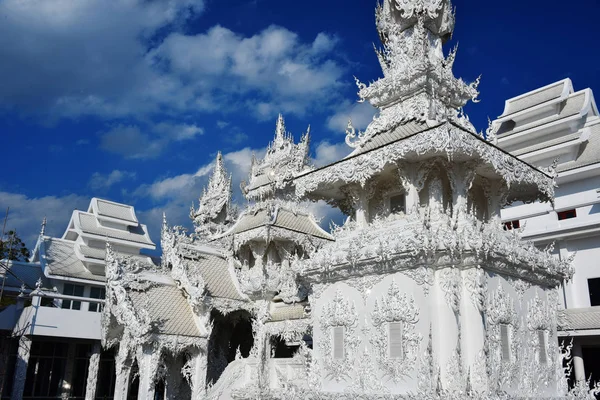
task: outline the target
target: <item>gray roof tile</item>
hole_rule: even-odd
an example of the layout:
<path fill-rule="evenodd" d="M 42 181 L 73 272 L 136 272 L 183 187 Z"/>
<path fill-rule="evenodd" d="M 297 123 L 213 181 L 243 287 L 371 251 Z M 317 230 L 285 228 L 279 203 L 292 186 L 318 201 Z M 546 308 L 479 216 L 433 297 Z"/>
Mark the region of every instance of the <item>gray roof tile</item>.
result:
<path fill-rule="evenodd" d="M 586 90 L 583 90 L 570 96 L 564 103 L 559 113 L 551 117 L 540 119 L 534 122 L 512 128 L 510 128 L 510 122 L 503 122 L 497 133 L 499 137 L 504 137 L 535 128 L 569 117 L 579 114 L 585 106 L 586 94 Z"/>
<path fill-rule="evenodd" d="M 81 212 L 76 212 L 79 219 L 80 225 L 83 232 L 100 236 L 106 237 L 151 245 L 155 244 L 145 236 L 145 233 L 141 226 L 137 228 L 131 228 L 127 231 L 99 226 L 96 221 L 96 218 L 93 214 Z"/>
<path fill-rule="evenodd" d="M 559 312 L 559 330 L 581 330 L 600 329 L 600 306 L 595 306 L 597 307 L 578 308 L 563 310 Z"/>
<path fill-rule="evenodd" d="M 192 309 L 182 293 L 176 286 L 164 285 L 160 285 L 144 291 L 128 291 L 129 295 L 135 307 L 145 309 L 148 313 L 155 325 L 153 329 L 155 333 L 170 335 L 190 336 L 195 337 L 200 336 L 200 332 L 194 321 Z"/>
<path fill-rule="evenodd" d="M 119 219 L 125 220 L 125 221 L 137 223 L 138 221 L 135 215 L 133 207 L 126 205 L 109 202 L 101 199 L 97 199 L 98 214 L 104 216 Z"/>
<path fill-rule="evenodd" d="M 600 123 L 599 123 L 589 127 L 590 131 L 590 136 L 588 142 L 582 144 L 581 147 L 580 152 L 576 160 L 568 162 L 558 165 L 557 170 L 559 173 L 595 164 L 600 163 Z"/>
<path fill-rule="evenodd" d="M 526 94 L 513 99 L 508 100 L 502 117 L 510 115 L 544 103 L 553 100 L 560 98 L 564 90 L 565 81 L 560 81 L 555 84 L 550 86 L 545 89 L 530 94 Z"/>
<path fill-rule="evenodd" d="M 188 266 L 188 273 L 199 273 L 205 282 L 209 293 L 212 297 L 224 298 L 236 300 L 245 300 L 245 298 L 241 295 L 237 289 L 230 271 L 228 262 L 222 257 L 214 255 L 202 253 L 198 253 L 193 259 L 186 259 Z"/>
<path fill-rule="evenodd" d="M 398 125 L 392 129 L 382 132 L 376 134 L 367 141 L 362 147 L 358 148 L 350 154 L 351 157 L 385 145 L 405 138 L 430 128 L 426 123 L 417 121 L 409 121 Z"/>
<path fill-rule="evenodd" d="M 44 238 L 44 242 L 46 259 L 46 267 L 51 275 L 91 280 L 105 282 L 105 275 L 97 275 L 90 272 L 76 255 L 74 249 L 74 242 L 61 239 L 51 238 Z"/>

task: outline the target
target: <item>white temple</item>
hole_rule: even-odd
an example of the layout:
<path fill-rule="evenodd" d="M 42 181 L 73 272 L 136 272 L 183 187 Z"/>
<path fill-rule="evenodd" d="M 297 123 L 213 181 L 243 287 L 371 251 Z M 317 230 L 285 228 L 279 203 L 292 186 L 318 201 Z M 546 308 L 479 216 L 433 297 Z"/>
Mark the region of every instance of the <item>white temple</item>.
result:
<path fill-rule="evenodd" d="M 553 208 L 556 172 L 554 164 L 527 160 L 510 142 L 511 131 L 520 127 L 516 117 L 496 120 L 486 136 L 477 132 L 461 108 L 478 97 L 477 82 L 468 84 L 452 75 L 457 48 L 445 56 L 443 47 L 454 29 L 454 11 L 449 0 L 384 0 L 375 12 L 382 48 L 377 52 L 384 76 L 369 85 L 358 82 L 360 101 L 368 101 L 380 111 L 364 132 L 358 132 L 349 122 L 346 141 L 354 150 L 348 157 L 316 170 L 309 162 L 309 131 L 296 143 L 279 115 L 274 138 L 262 160 L 253 160 L 249 180 L 241 187 L 250 204 L 240 212 L 232 204 L 231 178 L 219 153 L 208 185 L 189 214 L 196 228 L 190 234 L 163 221 L 160 265 L 138 253 L 141 248 L 153 248 L 145 228 L 125 206 L 94 199 L 88 213 L 75 212 L 61 243 L 82 274 L 81 279 L 105 283 L 100 336 L 104 352 L 114 353 L 114 381 L 98 383 L 100 348 L 95 342 L 93 360 L 88 361 L 86 399 L 98 398 L 98 387 L 110 384 L 112 399 L 431 399 L 588 398 L 584 384 L 569 392 L 565 373 L 569 372 L 570 345 L 558 346 L 560 286 L 573 277 L 572 255 L 557 257 L 553 247 L 540 248 L 522 238 L 523 229 L 508 229 L 500 212 L 504 206 L 534 203 Z M 306 202 L 322 200 L 341 209 L 348 217 L 345 224 L 326 232 L 306 208 Z M 32 334 L 21 333 L 11 399 L 24 398 Z M 38 251 L 44 274 L 60 275 L 46 259 L 42 234 Z M 506 116 L 528 109 L 519 100 L 507 102 Z M 42 281 L 29 296 L 49 296 Z M 22 312 L 15 329 L 28 329 L 27 313 Z M 69 398 L 71 381 L 62 380 L 62 396 Z M 61 302 L 74 301 L 74 294 L 52 295 Z M 539 138 L 531 136 L 522 142 L 534 147 Z M 583 134 L 568 139 L 581 142 Z"/>

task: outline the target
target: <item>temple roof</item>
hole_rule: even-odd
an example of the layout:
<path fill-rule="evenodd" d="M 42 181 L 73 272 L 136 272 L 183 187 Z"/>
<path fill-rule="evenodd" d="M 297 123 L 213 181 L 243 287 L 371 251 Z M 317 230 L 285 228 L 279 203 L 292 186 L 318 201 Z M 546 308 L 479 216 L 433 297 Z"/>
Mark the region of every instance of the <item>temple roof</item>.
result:
<path fill-rule="evenodd" d="M 187 253 L 185 259 L 189 273 L 196 273 L 200 274 L 206 285 L 206 289 L 209 295 L 213 297 L 230 299 L 234 300 L 245 301 L 246 297 L 239 291 L 235 282 L 236 278 L 234 273 L 231 270 L 228 262 L 226 258 L 212 253 L 205 252 L 197 248 L 193 254 Z"/>
<path fill-rule="evenodd" d="M 543 104 L 547 104 L 551 102 L 555 103 L 566 99 L 573 91 L 573 86 L 571 80 L 568 78 L 560 81 L 510 99 L 506 100 L 504 112 L 498 119 L 501 119 L 534 107 Z"/>
<path fill-rule="evenodd" d="M 346 196 L 341 189 L 344 185 L 353 184 L 366 185 L 372 178 L 388 170 L 396 168 L 398 162 L 418 162 L 439 157 L 457 162 L 477 161 L 475 173 L 486 179 L 501 179 L 506 182 L 512 193 L 509 198 L 519 201 L 519 196 L 530 199 L 550 200 L 554 194 L 554 183 L 550 176 L 491 143 L 457 123 L 450 121 L 437 124 L 428 123 L 420 124 L 413 121 L 408 121 L 396 126 L 391 131 L 375 136 L 364 143 L 366 147 L 374 144 L 365 151 L 358 149 L 346 158 L 315 170 L 304 173 L 294 179 L 294 184 L 297 196 L 318 199 L 324 198 L 333 199 L 341 199 Z"/>
<path fill-rule="evenodd" d="M 576 331 L 595 330 L 600 329 L 600 306 L 593 307 L 569 309 L 559 311 L 559 330 L 564 331 Z"/>
<path fill-rule="evenodd" d="M 56 276 L 81 279 L 104 282 L 106 279 L 104 274 L 94 274 L 89 270 L 75 253 L 74 244 L 72 241 L 47 237 L 43 241 L 45 250 L 42 258 L 42 262 L 46 269 L 47 273 L 52 276 Z"/>
<path fill-rule="evenodd" d="M 88 268 L 84 262 L 84 258 L 94 258 L 100 263 L 104 263 L 106 253 L 106 249 L 97 249 L 84 246 L 79 247 L 71 241 L 67 240 L 49 237 L 43 237 L 42 264 L 46 269 L 46 273 L 51 277 L 59 277 L 74 278 L 102 282 L 106 281 L 104 268 Z M 141 255 L 128 255 L 128 258 L 150 265 L 154 265 L 150 257 Z M 77 253 L 77 249 L 83 250 L 79 256 Z"/>
<path fill-rule="evenodd" d="M 239 234 L 257 229 L 268 227 L 280 228 L 291 232 L 303 234 L 322 239 L 329 240 L 335 240 L 332 236 L 320 227 L 312 217 L 308 213 L 296 212 L 287 209 L 278 205 L 271 209 L 267 207 L 254 209 L 243 213 L 231 229 L 224 233 L 223 237 Z"/>
<path fill-rule="evenodd" d="M 253 158 L 250 176 L 248 184 L 242 183 L 242 189 L 247 198 L 253 200 L 260 200 L 272 197 L 277 190 L 282 190 L 292 177 L 311 168 L 309 164 L 309 157 L 310 127 L 299 143 L 295 144 L 292 134 L 286 131 L 284 117 L 280 114 L 277 121 L 274 139 L 268 146 L 265 157 L 260 161 Z"/>
<path fill-rule="evenodd" d="M 526 161 L 538 165 L 548 165 L 557 160 L 556 170 L 560 173 L 600 162 L 600 117 L 591 89 L 585 89 L 575 93 L 570 79 L 566 79 L 508 100 L 507 100 L 504 114 L 491 123 L 488 134 L 499 146 Z"/>
<path fill-rule="evenodd" d="M 157 285 L 143 291 L 130 290 L 128 293 L 135 308 L 146 310 L 152 322 L 152 333 L 197 337 L 201 335 L 197 325 L 194 321 L 194 316 L 193 311 L 180 289 L 174 285 Z"/>

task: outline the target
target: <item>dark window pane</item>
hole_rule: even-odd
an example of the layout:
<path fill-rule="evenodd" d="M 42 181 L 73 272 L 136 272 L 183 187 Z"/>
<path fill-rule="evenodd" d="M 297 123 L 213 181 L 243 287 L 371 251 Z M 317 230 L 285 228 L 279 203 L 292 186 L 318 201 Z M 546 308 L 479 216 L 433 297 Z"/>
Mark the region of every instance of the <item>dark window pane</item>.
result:
<path fill-rule="evenodd" d="M 573 210 L 568 210 L 560 212 L 557 213 L 559 221 L 560 220 L 564 220 L 574 218 L 578 217 L 577 216 L 576 209 L 571 209 Z"/>
<path fill-rule="evenodd" d="M 405 210 L 405 199 L 404 195 L 395 195 L 397 196 L 392 196 L 390 199 L 390 212 L 393 213 L 397 213 L 404 212 Z"/>
<path fill-rule="evenodd" d="M 600 306 L 600 278 L 596 278 L 592 279 L 588 279 L 588 286 L 591 306 Z"/>

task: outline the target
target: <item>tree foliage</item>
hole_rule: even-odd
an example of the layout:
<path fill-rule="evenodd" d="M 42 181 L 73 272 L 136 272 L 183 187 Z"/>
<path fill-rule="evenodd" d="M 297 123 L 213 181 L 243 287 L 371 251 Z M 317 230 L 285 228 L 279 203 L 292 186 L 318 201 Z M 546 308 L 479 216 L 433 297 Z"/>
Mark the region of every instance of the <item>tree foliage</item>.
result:
<path fill-rule="evenodd" d="M 0 260 L 8 259 L 18 261 L 27 261 L 29 255 L 29 251 L 23 242 L 18 236 L 16 232 L 11 230 L 7 232 L 6 236 L 0 240 Z"/>

